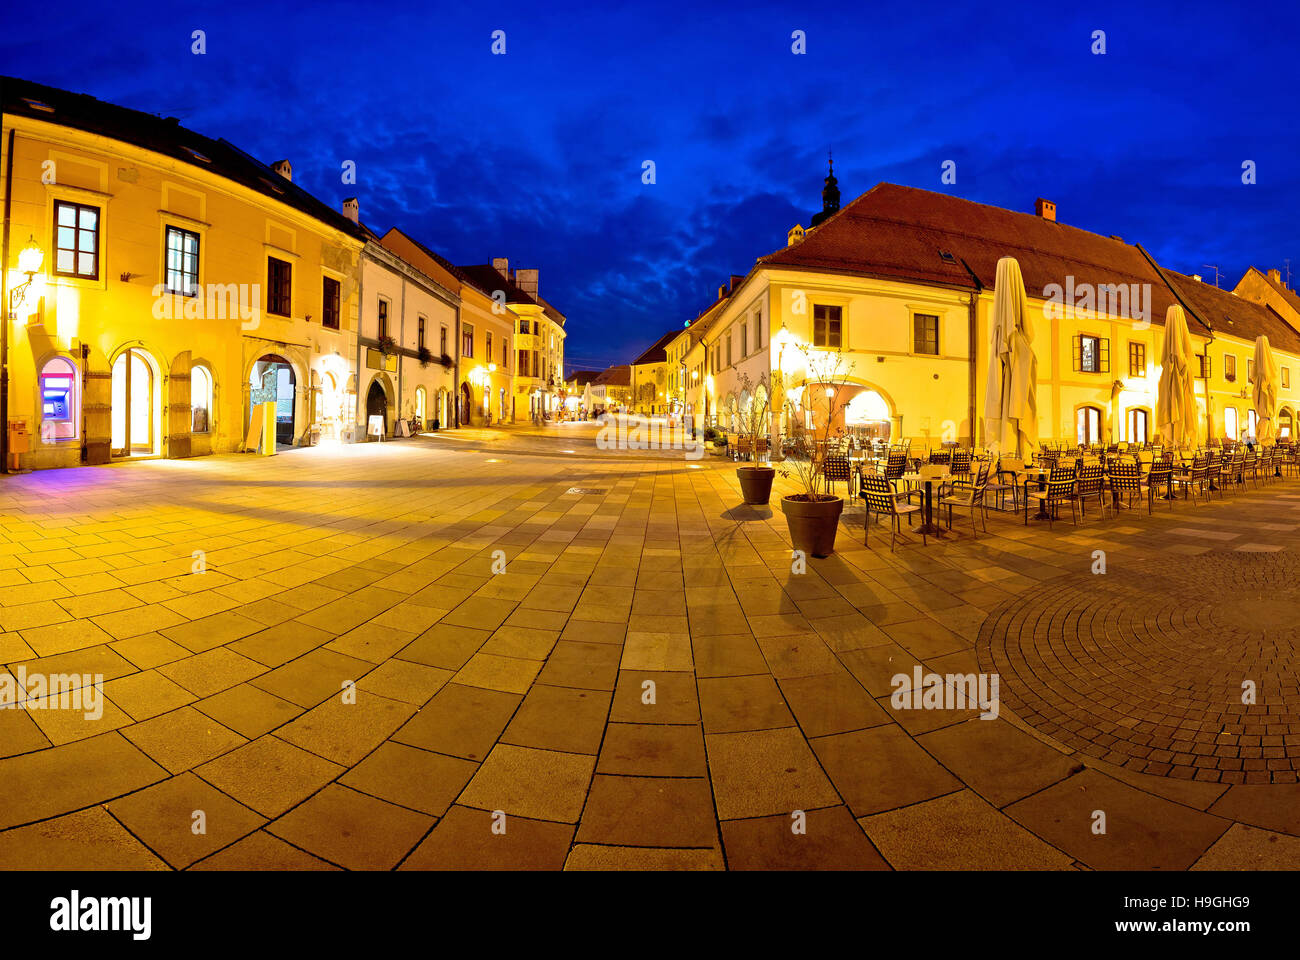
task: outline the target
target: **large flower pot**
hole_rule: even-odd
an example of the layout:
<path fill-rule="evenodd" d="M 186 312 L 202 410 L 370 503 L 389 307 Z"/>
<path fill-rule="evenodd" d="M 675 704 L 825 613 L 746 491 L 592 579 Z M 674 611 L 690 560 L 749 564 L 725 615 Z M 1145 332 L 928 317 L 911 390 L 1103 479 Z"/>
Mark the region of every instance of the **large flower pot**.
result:
<path fill-rule="evenodd" d="M 750 465 L 738 467 L 736 471 L 745 504 L 754 505 L 768 505 L 772 485 L 775 474 L 775 469 L 769 466 Z"/>
<path fill-rule="evenodd" d="M 827 557 L 833 552 L 838 523 L 844 504 L 843 498 L 818 494 L 816 500 L 804 499 L 809 495 L 800 494 L 784 497 L 781 501 L 794 549 L 816 557 Z"/>

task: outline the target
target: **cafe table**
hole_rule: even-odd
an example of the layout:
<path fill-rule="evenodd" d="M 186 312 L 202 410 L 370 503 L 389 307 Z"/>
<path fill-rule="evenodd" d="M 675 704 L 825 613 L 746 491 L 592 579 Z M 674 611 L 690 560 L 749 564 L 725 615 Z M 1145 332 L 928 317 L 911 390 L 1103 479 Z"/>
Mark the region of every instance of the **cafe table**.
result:
<path fill-rule="evenodd" d="M 1024 491 L 1025 517 L 1024 524 L 1028 526 L 1029 516 L 1029 488 L 1031 483 L 1037 483 L 1041 485 L 1045 483 L 1051 472 L 1050 468 L 1029 466 L 1016 471 L 1019 483 L 1023 484 Z M 1038 520 L 1049 519 L 1045 501 L 1041 501 L 1039 511 L 1034 517 Z"/>
<path fill-rule="evenodd" d="M 918 532 L 939 538 L 945 535 L 947 531 L 933 521 L 933 486 L 947 481 L 950 472 L 948 467 L 939 465 L 925 465 L 916 472 L 903 474 L 898 480 L 921 484 L 924 488 L 923 513 L 924 521 Z"/>

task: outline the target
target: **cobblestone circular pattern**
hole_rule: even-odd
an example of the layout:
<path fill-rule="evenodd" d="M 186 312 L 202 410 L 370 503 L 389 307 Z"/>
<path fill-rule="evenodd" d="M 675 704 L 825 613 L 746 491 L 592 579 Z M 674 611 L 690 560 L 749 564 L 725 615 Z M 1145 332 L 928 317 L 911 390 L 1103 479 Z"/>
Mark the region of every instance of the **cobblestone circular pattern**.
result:
<path fill-rule="evenodd" d="M 980 671 L 1000 674 L 1000 704 L 1041 732 L 1077 751 L 1146 774 L 1223 783 L 1300 783 L 1300 656 L 1300 559 L 1290 553 L 1221 552 L 1114 566 L 1105 574 L 1068 575 L 1045 582 L 995 611 L 982 625 L 976 647 Z M 1253 680 L 1255 703 L 1243 703 L 1244 682 Z"/>

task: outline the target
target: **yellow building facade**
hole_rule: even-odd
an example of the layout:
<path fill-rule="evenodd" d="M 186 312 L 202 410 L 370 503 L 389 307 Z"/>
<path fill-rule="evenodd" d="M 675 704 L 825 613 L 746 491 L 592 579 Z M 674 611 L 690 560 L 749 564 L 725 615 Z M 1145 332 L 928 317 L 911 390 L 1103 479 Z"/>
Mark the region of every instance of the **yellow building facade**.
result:
<path fill-rule="evenodd" d="M 4 257 L 6 297 L 9 302 L 9 419 L 26 425 L 28 450 L 18 455 L 21 468 L 43 468 L 148 456 L 179 457 L 240 450 L 248 437 L 253 404 L 274 402 L 277 445 L 303 444 L 345 435 L 355 418 L 358 262 L 363 240 L 349 222 L 294 186 L 290 165 L 264 166 L 223 141 L 211 141 L 166 120 L 33 84 L 6 81 L 2 136 L 5 203 L 11 221 Z M 18 254 L 28 245 L 40 248 L 41 267 L 31 277 L 18 270 Z"/>
<path fill-rule="evenodd" d="M 1280 408 L 1272 412 L 1282 433 L 1293 433 L 1297 398 L 1293 374 L 1300 372 L 1300 302 L 1270 306 L 1261 291 L 1253 300 L 1159 266 L 1142 247 L 1056 223 L 1054 207 L 1041 200 L 1037 214 L 1018 213 L 928 192 L 883 184 L 805 233 L 792 230 L 787 247 L 761 259 L 710 318 L 696 354 L 686 354 L 688 371 L 701 364 L 702 389 L 687 396 L 696 424 L 734 428 L 738 414 L 756 395 L 773 403 L 773 439 L 783 433 L 789 415 L 806 416 L 831 379 L 843 430 L 867 436 L 911 441 L 920 448 L 984 442 L 983 411 L 997 258 L 1013 255 L 1022 265 L 1034 328 L 1040 439 L 1070 443 L 1139 442 L 1156 438 L 1155 415 L 1165 312 L 1172 303 L 1185 307 L 1200 368 L 1195 388 L 1202 412 L 1201 437 L 1253 436 L 1255 419 L 1248 366 L 1258 334 L 1268 336 L 1281 370 Z M 840 369 L 833 378 L 817 376 L 835 361 Z"/>
<path fill-rule="evenodd" d="M 440 400 L 455 390 L 455 371 L 448 334 L 457 324 L 461 303 L 459 293 L 384 246 L 374 234 L 363 250 L 360 289 L 361 319 L 357 350 L 361 384 L 360 411 L 368 425 L 375 416 L 382 419 L 386 437 L 394 434 L 398 417 L 419 431 L 448 425 L 440 416 Z"/>

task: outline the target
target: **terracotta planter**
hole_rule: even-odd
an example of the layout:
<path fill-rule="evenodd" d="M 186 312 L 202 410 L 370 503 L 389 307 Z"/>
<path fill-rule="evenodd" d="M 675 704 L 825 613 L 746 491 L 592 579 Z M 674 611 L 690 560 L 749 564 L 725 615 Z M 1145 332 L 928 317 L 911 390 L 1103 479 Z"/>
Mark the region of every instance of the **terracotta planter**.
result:
<path fill-rule="evenodd" d="M 775 473 L 774 468 L 766 466 L 741 466 L 736 469 L 736 474 L 739 480 L 745 504 L 754 505 L 764 505 L 768 504 Z"/>
<path fill-rule="evenodd" d="M 816 557 L 825 557 L 833 553 L 839 519 L 845 502 L 839 497 L 813 501 L 796 499 L 787 495 L 781 502 L 794 548 Z"/>

